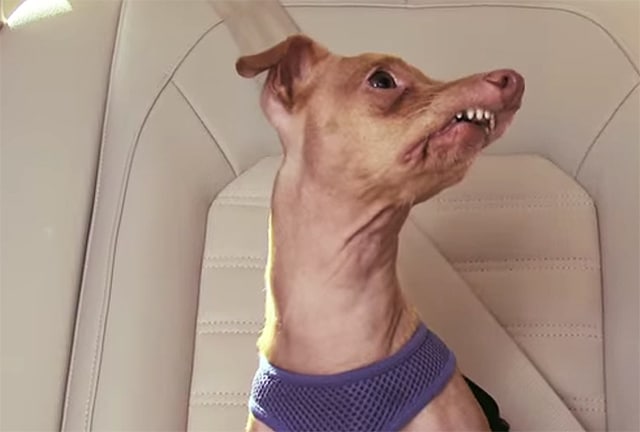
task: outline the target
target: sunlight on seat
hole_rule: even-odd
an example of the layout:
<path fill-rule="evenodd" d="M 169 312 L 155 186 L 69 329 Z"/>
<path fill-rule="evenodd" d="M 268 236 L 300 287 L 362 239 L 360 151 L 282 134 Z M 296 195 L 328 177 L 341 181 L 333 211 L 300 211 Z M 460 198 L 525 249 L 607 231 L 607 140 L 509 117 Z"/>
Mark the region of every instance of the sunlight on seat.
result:
<path fill-rule="evenodd" d="M 48 17 L 72 11 L 70 3 L 66 0 L 26 0 L 19 5 L 7 19 L 7 25 L 11 28 L 17 27 Z"/>

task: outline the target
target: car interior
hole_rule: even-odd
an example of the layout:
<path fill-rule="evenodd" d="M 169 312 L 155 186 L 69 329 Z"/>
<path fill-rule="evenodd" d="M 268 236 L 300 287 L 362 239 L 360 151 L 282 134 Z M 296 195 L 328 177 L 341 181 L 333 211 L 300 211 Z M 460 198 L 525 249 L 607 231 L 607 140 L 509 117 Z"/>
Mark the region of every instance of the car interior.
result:
<path fill-rule="evenodd" d="M 398 270 L 403 285 L 425 320 L 454 351 L 466 374 L 494 397 L 513 431 L 639 431 L 640 402 L 639 156 L 640 138 L 640 2 L 631 0 L 268 0 L 209 0 L 3 0 L 0 34 L 0 210 L 1 358 L 0 430 L 5 431 L 116 431 L 241 430 L 246 423 L 248 390 L 258 361 L 256 343 L 264 316 L 264 275 L 271 190 L 282 152 L 278 137 L 264 117 L 258 101 L 262 79 L 246 80 L 233 69 L 238 57 L 271 46 L 295 30 L 307 34 L 339 54 L 382 52 L 400 56 L 434 78 L 449 79 L 504 67 L 519 70 L 527 81 L 521 110 L 506 135 L 483 152 L 462 182 L 414 208 L 401 235 Z"/>

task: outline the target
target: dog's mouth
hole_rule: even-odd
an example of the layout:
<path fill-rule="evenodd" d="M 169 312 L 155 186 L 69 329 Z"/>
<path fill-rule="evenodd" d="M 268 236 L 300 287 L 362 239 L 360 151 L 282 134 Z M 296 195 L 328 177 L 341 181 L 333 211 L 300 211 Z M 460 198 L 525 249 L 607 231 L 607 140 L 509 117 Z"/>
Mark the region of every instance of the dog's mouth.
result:
<path fill-rule="evenodd" d="M 461 123 L 467 123 L 481 128 L 487 138 L 495 131 L 497 122 L 495 113 L 490 110 L 482 108 L 469 108 L 464 110 L 457 112 L 451 120 L 443 127 L 435 133 L 430 135 L 429 138 L 433 138 L 447 133 L 453 127 Z M 488 145 L 488 140 L 485 141 Z"/>
<path fill-rule="evenodd" d="M 483 128 L 487 135 L 489 135 L 496 129 L 496 116 L 494 112 L 486 109 L 477 108 L 475 109 L 468 109 L 456 114 L 453 121 L 455 123 L 465 122 L 477 125 Z"/>
<path fill-rule="evenodd" d="M 460 142 L 472 149 L 483 149 L 495 139 L 501 123 L 509 119 L 511 115 L 507 113 L 500 113 L 484 108 L 467 108 L 457 112 L 436 131 L 432 132 L 409 148 L 404 157 L 406 161 L 427 160 L 430 150 L 435 150 L 434 147 L 445 148 L 450 148 L 452 143 Z"/>

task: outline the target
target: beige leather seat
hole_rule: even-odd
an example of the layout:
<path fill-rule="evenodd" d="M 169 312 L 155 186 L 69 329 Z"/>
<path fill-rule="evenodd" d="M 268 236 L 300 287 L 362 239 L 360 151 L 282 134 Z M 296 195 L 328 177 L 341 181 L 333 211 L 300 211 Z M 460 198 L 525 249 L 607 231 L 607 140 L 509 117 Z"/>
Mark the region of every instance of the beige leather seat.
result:
<path fill-rule="evenodd" d="M 280 151 L 277 138 L 259 112 L 256 83 L 237 78 L 232 67 L 238 51 L 227 29 L 207 1 L 73 1 L 70 13 L 0 32 L 2 70 L 0 111 L 1 263 L 1 383 L 0 430 L 239 430 L 246 414 L 246 393 L 256 361 L 254 342 L 260 328 L 268 198 Z M 503 66 L 517 68 L 527 78 L 527 95 L 520 114 L 508 135 L 482 157 L 464 182 L 414 210 L 402 238 L 400 276 L 428 322 L 454 347 L 465 371 L 496 397 L 515 430 L 639 430 L 638 149 L 640 145 L 640 54 L 639 3 L 624 0 L 601 2 L 560 0 L 495 2 L 364 0 L 345 2 L 303 0 L 284 4 L 303 30 L 338 52 L 384 51 L 399 54 L 434 77 L 447 78 Z"/>

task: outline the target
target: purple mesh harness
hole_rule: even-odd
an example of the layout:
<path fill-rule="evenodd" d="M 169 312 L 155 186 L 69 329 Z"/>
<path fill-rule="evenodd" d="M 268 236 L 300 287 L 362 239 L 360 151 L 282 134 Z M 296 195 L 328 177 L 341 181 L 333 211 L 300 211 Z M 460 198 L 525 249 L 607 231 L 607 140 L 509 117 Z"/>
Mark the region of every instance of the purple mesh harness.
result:
<path fill-rule="evenodd" d="M 397 353 L 377 363 L 354 370 L 333 375 L 306 375 L 289 372 L 271 365 L 264 357 L 260 358 L 259 368 L 254 377 L 249 403 L 249 407 L 253 415 L 276 432 L 291 431 L 301 432 L 316 431 L 389 431 L 401 429 L 442 390 L 453 374 L 456 364 L 455 356 L 438 337 L 421 324 L 412 337 Z"/>

